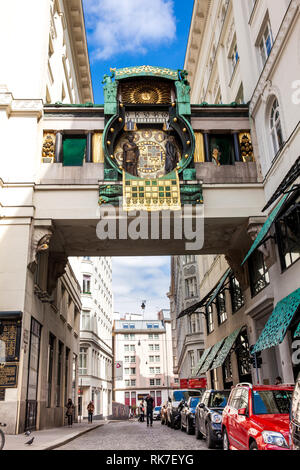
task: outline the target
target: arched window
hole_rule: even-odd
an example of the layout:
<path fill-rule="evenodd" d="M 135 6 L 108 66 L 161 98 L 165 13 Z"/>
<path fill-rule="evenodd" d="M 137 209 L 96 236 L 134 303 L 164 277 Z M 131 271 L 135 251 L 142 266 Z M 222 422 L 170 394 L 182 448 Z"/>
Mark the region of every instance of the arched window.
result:
<path fill-rule="evenodd" d="M 271 109 L 270 118 L 270 127 L 273 146 L 275 154 L 279 151 L 283 144 L 282 126 L 281 125 L 280 113 L 279 106 L 277 98 L 275 98 Z"/>

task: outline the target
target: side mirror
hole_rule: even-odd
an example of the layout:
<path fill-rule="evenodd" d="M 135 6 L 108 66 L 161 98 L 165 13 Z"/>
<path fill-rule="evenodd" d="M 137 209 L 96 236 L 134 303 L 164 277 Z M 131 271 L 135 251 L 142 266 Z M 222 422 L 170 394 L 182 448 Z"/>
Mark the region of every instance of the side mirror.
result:
<path fill-rule="evenodd" d="M 238 415 L 242 416 L 246 416 L 247 412 L 247 409 L 246 408 L 242 408 L 238 410 Z"/>

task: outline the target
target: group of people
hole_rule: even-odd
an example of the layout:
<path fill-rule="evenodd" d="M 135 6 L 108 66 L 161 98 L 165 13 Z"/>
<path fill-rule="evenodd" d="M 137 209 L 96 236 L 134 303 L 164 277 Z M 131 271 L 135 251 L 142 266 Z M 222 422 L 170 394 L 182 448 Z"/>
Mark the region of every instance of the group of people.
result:
<path fill-rule="evenodd" d="M 150 425 L 152 428 L 153 420 L 153 409 L 155 405 L 153 397 L 149 394 L 148 394 L 145 400 L 142 399 L 139 406 L 139 415 L 140 413 L 139 421 L 144 423 L 145 419 L 145 412 L 146 410 L 147 427 Z"/>
<path fill-rule="evenodd" d="M 67 403 L 66 406 L 66 415 L 68 422 L 68 426 L 71 427 L 72 427 L 73 422 L 73 418 L 74 410 L 75 408 L 71 398 L 69 398 Z M 92 423 L 93 416 L 95 407 L 93 401 L 90 401 L 87 407 L 88 415 L 88 422 Z"/>

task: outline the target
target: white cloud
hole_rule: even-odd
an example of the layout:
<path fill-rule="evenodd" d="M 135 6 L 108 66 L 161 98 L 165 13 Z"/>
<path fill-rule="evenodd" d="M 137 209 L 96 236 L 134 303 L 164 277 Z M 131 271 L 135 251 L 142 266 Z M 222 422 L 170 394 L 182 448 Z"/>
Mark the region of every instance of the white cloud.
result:
<path fill-rule="evenodd" d="M 85 13 L 90 42 L 93 46 L 92 54 L 92 58 L 97 60 L 106 60 L 114 56 L 125 53 L 145 54 L 149 48 L 163 42 L 169 43 L 175 39 L 176 31 L 176 21 L 173 10 L 173 0 L 84 0 Z"/>
<path fill-rule="evenodd" d="M 113 280 L 114 302 L 114 310 L 123 313 L 141 313 L 141 301 L 146 300 L 145 318 L 155 318 L 158 311 L 162 308 L 169 308 L 169 301 L 166 295 L 169 289 L 170 283 L 170 257 L 118 257 L 113 259 Z"/>

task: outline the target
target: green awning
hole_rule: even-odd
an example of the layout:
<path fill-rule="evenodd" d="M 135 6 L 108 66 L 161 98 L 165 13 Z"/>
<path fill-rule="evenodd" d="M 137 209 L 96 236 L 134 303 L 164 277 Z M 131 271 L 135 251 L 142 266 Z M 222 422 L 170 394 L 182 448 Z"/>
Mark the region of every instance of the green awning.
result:
<path fill-rule="evenodd" d="M 193 371 L 193 375 L 196 376 L 197 376 L 198 371 L 199 371 L 208 355 L 211 349 L 211 347 L 210 347 L 204 351 L 200 359 L 197 364 L 194 368 Z"/>
<path fill-rule="evenodd" d="M 210 306 L 215 299 L 216 297 L 219 293 L 223 286 L 226 279 L 229 275 L 231 272 L 231 268 L 228 268 L 215 290 L 213 292 L 209 300 L 206 305 L 209 306 Z"/>
<path fill-rule="evenodd" d="M 211 369 L 216 369 L 221 366 L 222 366 L 226 359 L 240 332 L 242 327 L 236 329 L 233 333 L 226 338 L 224 343 L 213 363 L 211 367 Z"/>
<path fill-rule="evenodd" d="M 287 198 L 288 198 L 289 194 L 286 194 L 275 208 L 270 215 L 263 226 L 250 249 L 242 264 L 243 265 L 251 255 L 263 241 L 269 231 L 277 216 Z"/>
<path fill-rule="evenodd" d="M 297 311 L 300 304 L 300 288 L 281 300 L 276 306 L 265 326 L 258 340 L 253 349 L 252 353 L 258 352 L 282 343 L 286 334 L 287 330 Z"/>
<path fill-rule="evenodd" d="M 63 166 L 82 166 L 85 155 L 86 149 L 86 136 L 71 136 L 69 137 L 64 137 L 63 144 Z"/>
<path fill-rule="evenodd" d="M 300 321 L 294 335 L 294 338 L 296 338 L 300 337 Z"/>
<path fill-rule="evenodd" d="M 211 365 L 220 349 L 224 341 L 224 338 L 221 340 L 212 347 L 203 365 L 198 373 L 199 375 L 205 373 L 210 369 Z"/>

